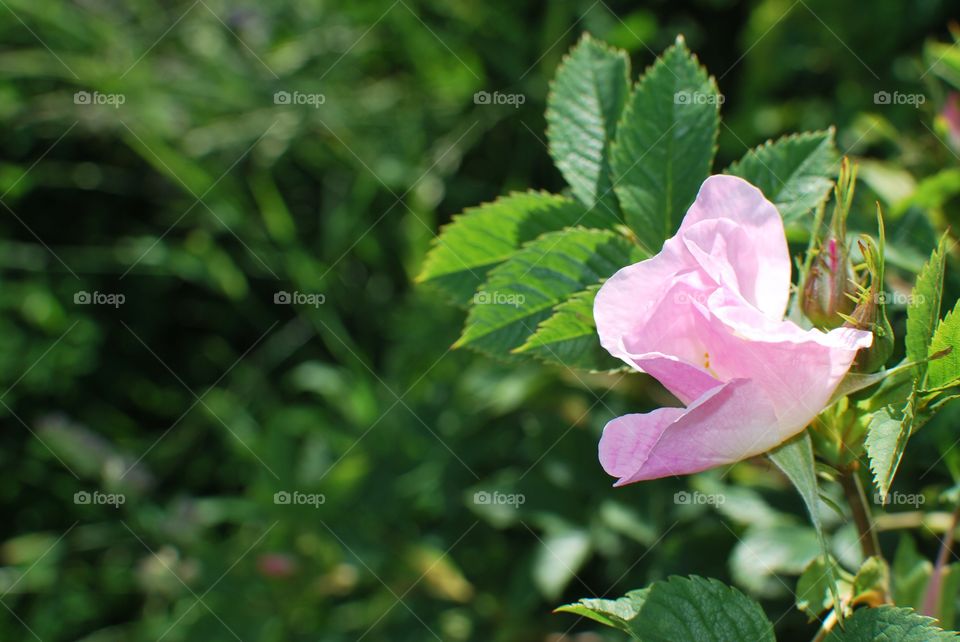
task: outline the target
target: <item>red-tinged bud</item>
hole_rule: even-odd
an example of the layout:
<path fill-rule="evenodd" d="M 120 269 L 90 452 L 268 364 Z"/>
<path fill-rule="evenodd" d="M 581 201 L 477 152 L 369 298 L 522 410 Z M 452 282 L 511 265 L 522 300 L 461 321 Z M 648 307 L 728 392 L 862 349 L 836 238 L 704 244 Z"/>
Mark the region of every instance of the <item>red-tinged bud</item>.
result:
<path fill-rule="evenodd" d="M 806 279 L 801 297 L 801 311 L 815 326 L 826 329 L 833 329 L 844 324 L 844 316 L 854 311 L 857 286 L 846 247 L 835 237 L 831 236 L 821 247 L 821 251 L 812 264 Z"/>

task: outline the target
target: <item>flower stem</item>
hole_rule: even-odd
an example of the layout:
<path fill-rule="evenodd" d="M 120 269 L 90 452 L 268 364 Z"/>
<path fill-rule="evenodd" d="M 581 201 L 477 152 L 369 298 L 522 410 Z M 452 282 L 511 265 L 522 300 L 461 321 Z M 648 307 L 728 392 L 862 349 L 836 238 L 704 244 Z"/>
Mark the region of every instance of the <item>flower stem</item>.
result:
<path fill-rule="evenodd" d="M 839 480 L 851 509 L 856 527 L 859 534 L 859 540 L 864 557 L 881 556 L 879 541 L 865 493 L 861 482 L 855 469 L 849 469 L 844 473 L 840 475 Z"/>
<path fill-rule="evenodd" d="M 941 543 L 935 566 L 930 578 L 923 604 L 922 612 L 930 617 L 939 618 L 939 607 L 943 585 L 943 576 L 945 568 L 949 563 L 949 558 L 954 541 L 955 531 L 960 520 L 960 506 L 952 513 L 952 522 Z"/>

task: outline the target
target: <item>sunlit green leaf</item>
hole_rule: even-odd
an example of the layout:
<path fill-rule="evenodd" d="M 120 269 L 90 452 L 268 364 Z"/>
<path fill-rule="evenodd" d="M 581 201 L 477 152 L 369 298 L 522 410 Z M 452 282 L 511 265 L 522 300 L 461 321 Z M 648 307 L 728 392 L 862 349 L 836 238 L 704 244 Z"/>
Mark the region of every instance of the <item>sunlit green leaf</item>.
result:
<path fill-rule="evenodd" d="M 911 425 L 909 419 L 889 408 L 885 408 L 873 414 L 868 423 L 865 445 L 876 485 L 881 498 L 885 498 L 888 494 L 906 447 L 910 435 Z"/>
<path fill-rule="evenodd" d="M 909 359 L 913 361 L 925 360 L 939 318 L 945 265 L 945 237 L 944 237 L 918 275 L 907 310 L 906 352 Z M 926 366 L 918 366 L 920 373 L 926 372 Z"/>
<path fill-rule="evenodd" d="M 682 38 L 678 38 L 677 43 L 665 51 L 639 81 L 623 112 L 611 153 L 611 164 L 615 178 L 615 189 L 627 222 L 647 249 L 655 251 L 676 231 L 682 217 L 710 172 L 718 128 L 718 108 L 721 101 L 715 83 L 687 48 Z"/>
<path fill-rule="evenodd" d="M 533 571 L 533 580 L 535 585 L 546 598 L 552 600 L 557 599 L 567 585 L 572 580 L 591 552 L 590 534 L 581 529 L 573 528 L 566 530 L 547 533 L 541 537 L 534 562 Z"/>
<path fill-rule="evenodd" d="M 820 555 L 812 560 L 805 569 L 798 580 L 796 590 L 796 607 L 807 614 L 811 620 L 818 617 L 822 613 L 831 608 L 834 603 L 833 592 L 834 582 L 832 578 L 837 577 L 840 571 L 833 558 Z"/>
<path fill-rule="evenodd" d="M 820 553 L 819 540 L 815 529 L 785 523 L 774 526 L 748 529 L 737 544 L 730 559 L 730 566 L 735 582 L 757 596 L 776 596 L 787 592 L 787 588 L 778 576 L 782 574 L 797 575 Z"/>
<path fill-rule="evenodd" d="M 932 618 L 922 616 L 910 609 L 883 606 L 876 608 L 863 608 L 856 611 L 852 617 L 847 620 L 843 628 L 837 627 L 827 637 L 825 642 L 875 642 L 888 640 L 892 642 L 931 642 L 956 640 L 955 634 L 941 630 Z"/>
<path fill-rule="evenodd" d="M 603 600 L 583 600 L 557 610 L 586 616 L 629 633 L 636 639 L 646 642 L 675 642 L 679 640 L 703 642 L 774 642 L 773 627 L 758 604 L 739 591 L 716 580 L 694 576 L 688 577 L 675 576 L 663 581 L 659 581 L 642 591 L 635 591 L 617 601 Z"/>
<path fill-rule="evenodd" d="M 507 261 L 490 272 L 488 279 L 477 292 L 462 335 L 456 345 L 470 347 L 495 356 L 510 357 L 513 350 L 524 344 L 540 323 L 552 315 L 554 307 L 565 301 L 572 295 L 600 282 L 625 265 L 632 263 L 644 256 L 626 238 L 614 232 L 574 228 L 544 235 L 528 244 Z"/>
<path fill-rule="evenodd" d="M 477 207 L 469 208 L 442 229 L 425 261 L 418 281 L 433 285 L 459 304 L 467 304 L 490 270 L 510 257 L 524 244 L 545 233 L 573 226 L 609 228 L 616 224 L 616 218 L 597 209 L 589 210 L 573 199 L 544 192 L 529 191 L 511 194 Z"/>
<path fill-rule="evenodd" d="M 796 134 L 771 141 L 752 149 L 739 161 L 728 167 L 727 173 L 743 178 L 759 188 L 770 201 L 774 203 L 787 224 L 798 222 L 826 198 L 832 184 L 831 176 L 835 169 L 838 153 L 835 147 L 833 128 L 829 130 Z"/>
<path fill-rule="evenodd" d="M 549 149 L 556 165 L 569 184 L 574 195 L 588 206 L 598 205 L 604 211 L 618 215 L 619 209 L 614 191 L 609 161 L 609 147 L 629 91 L 629 59 L 625 52 L 611 48 L 586 34 L 562 62 L 551 85 L 546 114 Z"/>
<path fill-rule="evenodd" d="M 596 285 L 576 294 L 557 306 L 552 316 L 541 323 L 534 334 L 527 339 L 526 343 L 514 351 L 520 354 L 530 354 L 546 361 L 566 367 L 598 371 L 612 370 L 625 367 L 622 361 L 612 358 L 600 344 L 593 316 L 593 302 L 600 285 Z"/>
<path fill-rule="evenodd" d="M 950 384 L 960 378 L 960 300 L 957 305 L 949 312 L 939 324 L 932 338 L 928 352 L 931 357 L 942 353 L 946 353 L 930 361 L 928 365 L 926 387 L 931 388 L 936 388 Z"/>

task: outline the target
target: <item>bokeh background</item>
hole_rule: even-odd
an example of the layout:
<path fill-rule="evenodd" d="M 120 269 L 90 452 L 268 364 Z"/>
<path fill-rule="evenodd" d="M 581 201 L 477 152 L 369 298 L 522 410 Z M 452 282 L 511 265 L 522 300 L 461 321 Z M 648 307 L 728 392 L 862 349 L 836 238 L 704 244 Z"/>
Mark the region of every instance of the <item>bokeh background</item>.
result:
<path fill-rule="evenodd" d="M 635 75 L 682 32 L 725 94 L 718 167 L 772 136 L 836 125 L 840 149 L 861 160 L 860 226 L 869 231 L 874 199 L 889 209 L 894 270 L 906 282 L 957 213 L 958 159 L 942 110 L 960 71 L 948 26 L 957 6 L 945 0 L 856 4 L 825 0 L 696 1 L 442 2 L 433 0 L 313 1 L 0 0 L 0 465 L 4 518 L 0 535 L 0 639 L 52 641 L 203 640 L 286 641 L 405 640 L 588 641 L 620 638 L 552 608 L 581 597 L 617 595 L 673 573 L 713 575 L 762 598 L 783 639 L 809 639 L 815 628 L 793 609 L 790 576 L 814 553 L 799 502 L 785 482 L 758 462 L 738 467 L 725 479 L 709 475 L 613 490 L 594 456 L 599 432 L 611 416 L 661 405 L 666 395 L 640 376 L 617 378 L 496 362 L 451 349 L 464 314 L 412 282 L 438 228 L 460 210 L 516 188 L 563 189 L 545 148 L 543 111 L 549 80 L 562 55 L 585 30 L 631 53 Z M 953 484 L 955 431 L 944 421 L 925 430 L 899 478 L 923 487 Z M 673 495 L 688 488 L 728 488 L 724 507 L 683 505 Z M 521 94 L 522 106 L 476 104 L 478 91 Z M 876 103 L 877 91 L 922 94 L 921 105 Z M 520 507 L 478 503 L 478 491 L 522 495 Z M 929 555 L 937 541 L 922 534 L 910 545 Z M 283 503 L 284 491 L 311 503 Z"/>

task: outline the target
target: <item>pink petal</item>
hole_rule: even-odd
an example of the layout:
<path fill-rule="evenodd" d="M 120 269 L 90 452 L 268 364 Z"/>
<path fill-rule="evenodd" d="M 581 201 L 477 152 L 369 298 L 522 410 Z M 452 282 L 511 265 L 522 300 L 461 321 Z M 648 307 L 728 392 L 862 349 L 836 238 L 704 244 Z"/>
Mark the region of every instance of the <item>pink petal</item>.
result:
<path fill-rule="evenodd" d="M 649 259 L 623 268 L 607 280 L 596 295 L 594 306 L 594 316 L 601 344 L 612 355 L 630 363 L 630 356 L 622 344 L 622 338 L 645 326 L 648 319 L 656 310 L 661 298 L 665 295 L 677 273 L 688 268 L 688 262 L 685 255 L 665 246 L 663 251 Z"/>
<path fill-rule="evenodd" d="M 752 341 L 771 342 L 817 343 L 825 347 L 853 351 L 869 347 L 872 343 L 873 337 L 872 332 L 843 327 L 835 329 L 827 333 L 817 329 L 804 330 L 792 321 L 779 319 L 774 320 L 759 314 L 734 293 L 727 289 L 718 289 L 707 299 L 707 308 L 735 333 Z"/>
<path fill-rule="evenodd" d="M 868 332 L 841 328 L 828 333 L 803 329 L 789 321 L 774 321 L 725 288 L 719 288 L 705 302 L 691 301 L 682 320 L 666 306 L 667 313 L 662 320 L 655 314 L 647 328 L 662 333 L 633 339 L 636 344 L 659 344 L 676 348 L 680 337 L 709 346 L 709 372 L 670 356 L 651 353 L 632 355 L 638 366 L 656 377 L 689 408 L 679 414 L 671 412 L 669 421 L 654 413 L 629 415 L 615 419 L 606 426 L 601 443 L 601 462 L 610 473 L 620 478 L 617 485 L 666 476 L 692 473 L 760 454 L 799 433 L 819 414 L 850 367 L 858 349 L 869 346 L 873 336 Z"/>
<path fill-rule="evenodd" d="M 736 297 L 726 290 L 718 290 L 711 297 L 708 307 L 716 323 L 710 342 L 713 369 L 720 379 L 748 378 L 756 381 L 773 403 L 784 434 L 790 435 L 800 432 L 822 410 L 849 369 L 858 350 L 872 345 L 871 332 L 839 327 L 828 334 L 815 329 L 806 331 L 790 321 L 773 321 L 746 304 L 737 304 Z"/>
<path fill-rule="evenodd" d="M 684 404 L 692 403 L 713 389 L 721 386 L 723 382 L 718 380 L 702 369 L 671 356 L 654 352 L 634 355 L 632 361 L 638 370 L 647 373 L 656 379 Z"/>
<path fill-rule="evenodd" d="M 631 414 L 614 419 L 605 426 L 599 445 L 599 459 L 607 474 L 624 479 L 628 478 L 639 470 L 650 457 L 653 449 L 666 429 L 674 422 L 686 414 L 686 409 L 665 407 L 643 414 Z"/>
<path fill-rule="evenodd" d="M 678 280 L 698 278 L 702 281 L 694 286 L 695 293 L 708 292 L 722 283 L 740 292 L 748 301 L 773 318 L 782 318 L 789 298 L 790 284 L 790 259 L 780 216 L 775 207 L 765 199 L 759 190 L 737 177 L 720 175 L 707 178 L 675 237 L 666 241 L 661 252 L 651 258 L 624 268 L 609 278 L 598 293 L 594 305 L 594 316 L 602 346 L 614 356 L 631 364 L 630 353 L 622 346 L 625 338 L 643 333 L 649 321 L 664 304 L 688 303 L 690 299 L 670 302 L 665 297 Z M 660 348 L 653 349 L 682 357 L 686 356 Z M 703 277 L 711 279 L 711 283 L 702 282 Z"/>
<path fill-rule="evenodd" d="M 616 486 L 668 476 L 694 473 L 765 452 L 787 438 L 778 430 L 777 419 L 772 406 L 763 391 L 747 380 L 737 379 L 714 389 L 686 409 L 662 408 L 649 413 L 625 415 L 609 422 L 604 429 L 599 448 L 600 461 L 606 471 L 618 479 Z"/>
<path fill-rule="evenodd" d="M 738 290 L 747 300 L 770 317 L 782 318 L 788 304 L 790 289 L 791 263 L 782 220 L 777 208 L 765 198 L 760 190 L 741 178 L 727 175 L 710 176 L 703 184 L 695 201 L 688 211 L 678 231 L 678 237 L 684 238 L 688 248 L 699 248 L 698 259 L 702 266 L 702 254 L 710 255 L 717 262 L 727 264 L 737 278 Z M 712 226 L 703 224 L 712 220 Z"/>

